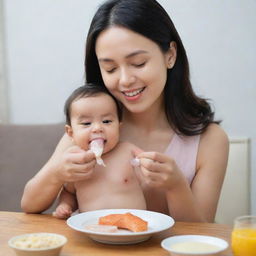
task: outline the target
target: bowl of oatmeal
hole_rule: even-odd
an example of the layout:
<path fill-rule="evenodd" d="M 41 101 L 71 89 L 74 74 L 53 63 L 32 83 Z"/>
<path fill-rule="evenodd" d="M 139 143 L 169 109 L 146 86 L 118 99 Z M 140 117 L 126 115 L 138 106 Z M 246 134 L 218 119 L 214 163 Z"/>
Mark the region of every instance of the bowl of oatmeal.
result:
<path fill-rule="evenodd" d="M 62 248 L 67 241 L 66 237 L 62 235 L 53 233 L 28 233 L 30 234 L 25 234 L 13 237 L 8 241 L 8 245 L 15 251 L 17 256 L 57 256 L 59 255 Z"/>

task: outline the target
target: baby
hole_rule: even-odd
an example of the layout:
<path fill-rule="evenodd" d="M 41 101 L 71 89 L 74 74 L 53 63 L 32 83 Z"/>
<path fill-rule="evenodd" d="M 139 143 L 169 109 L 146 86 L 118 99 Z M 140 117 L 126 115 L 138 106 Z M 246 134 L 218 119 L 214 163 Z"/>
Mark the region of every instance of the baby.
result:
<path fill-rule="evenodd" d="M 65 184 L 59 198 L 59 203 L 54 214 L 57 218 L 68 218 L 77 208 L 79 212 L 109 208 L 146 209 L 146 204 L 142 189 L 139 182 L 134 165 L 130 164 L 134 157 L 133 152 L 139 150 L 136 146 L 127 142 L 119 142 L 119 128 L 121 123 L 122 113 L 119 105 L 112 95 L 103 87 L 87 84 L 75 90 L 67 100 L 65 105 L 66 121 L 66 132 L 72 139 L 75 144 L 84 150 L 90 150 L 94 152 L 97 164 L 95 165 L 93 173 L 88 179 Z"/>

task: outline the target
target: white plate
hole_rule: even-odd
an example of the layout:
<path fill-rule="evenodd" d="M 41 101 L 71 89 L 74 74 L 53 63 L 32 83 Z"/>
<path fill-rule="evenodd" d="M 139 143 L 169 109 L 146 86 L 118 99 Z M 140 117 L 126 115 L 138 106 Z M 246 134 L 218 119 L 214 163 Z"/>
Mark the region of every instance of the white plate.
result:
<path fill-rule="evenodd" d="M 161 242 L 161 246 L 166 250 L 172 253 L 170 254 L 175 256 L 177 255 L 188 256 L 204 256 L 216 254 L 227 249 L 228 245 L 228 243 L 224 240 L 217 237 L 200 235 L 180 235 L 176 236 L 173 236 L 165 239 Z M 191 251 L 191 247 L 190 249 L 186 248 L 189 252 L 182 251 L 175 249 L 171 249 L 172 245 L 179 243 L 188 243 L 186 242 L 192 243 L 190 242 L 204 243 L 212 245 L 218 247 L 216 248 L 207 249 L 203 250 L 201 246 L 200 251 L 194 252 Z"/>
<path fill-rule="evenodd" d="M 174 221 L 171 217 L 161 213 L 143 210 L 129 209 L 106 209 L 104 210 L 91 211 L 78 214 L 71 217 L 67 220 L 67 224 L 72 228 L 78 231 L 85 233 L 92 239 L 99 242 L 109 244 L 132 244 L 141 242 L 146 240 L 150 238 L 154 234 L 165 230 L 169 228 L 174 225 Z M 85 229 L 85 226 L 92 224 L 97 224 L 100 217 L 110 214 L 122 213 L 126 213 L 129 212 L 139 217 L 148 222 L 148 230 L 143 232 L 134 232 L 127 230 L 121 229 L 114 233 L 96 232 L 89 230 Z"/>

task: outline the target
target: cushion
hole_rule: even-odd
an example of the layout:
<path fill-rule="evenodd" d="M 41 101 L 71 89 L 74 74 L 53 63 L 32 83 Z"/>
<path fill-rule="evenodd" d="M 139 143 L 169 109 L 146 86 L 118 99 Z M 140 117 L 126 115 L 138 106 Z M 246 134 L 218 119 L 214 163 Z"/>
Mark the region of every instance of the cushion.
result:
<path fill-rule="evenodd" d="M 0 210 L 5 211 L 22 211 L 20 207 L 20 202 L 25 184 L 31 178 L 38 172 L 47 161 L 53 152 L 58 142 L 64 133 L 64 124 L 54 124 L 32 125 L 5 125 L 1 124 L 0 127 Z"/>

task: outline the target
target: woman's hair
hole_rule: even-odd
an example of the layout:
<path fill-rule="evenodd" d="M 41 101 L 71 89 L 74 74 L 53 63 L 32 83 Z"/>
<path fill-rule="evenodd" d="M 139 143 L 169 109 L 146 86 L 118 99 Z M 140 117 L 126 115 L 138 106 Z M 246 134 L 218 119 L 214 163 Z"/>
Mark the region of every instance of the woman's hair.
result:
<path fill-rule="evenodd" d="M 105 87 L 97 85 L 97 84 L 90 83 L 86 83 L 86 84 L 74 90 L 72 93 L 65 102 L 64 111 L 66 118 L 66 124 L 71 125 L 71 106 L 73 102 L 81 98 L 92 97 L 94 97 L 100 94 L 106 94 L 110 96 L 112 98 L 116 105 L 118 118 L 121 123 L 122 117 L 122 111 L 119 103 L 108 91 Z"/>
<path fill-rule="evenodd" d="M 167 52 L 170 46 L 170 42 L 175 41 L 177 48 L 177 57 L 176 62 L 172 69 L 167 69 L 167 80 L 164 91 L 164 98 L 165 110 L 168 121 L 176 133 L 190 136 L 203 133 L 210 123 L 220 123 L 214 120 L 214 113 L 206 100 L 195 95 L 190 82 L 189 67 L 188 61 L 185 49 L 173 23 L 169 16 L 162 6 L 156 0 L 108 0 L 99 7 L 93 19 L 87 36 L 85 64 L 86 78 L 87 82 L 95 82 L 104 86 L 102 77 L 95 50 L 95 46 L 97 38 L 102 31 L 112 26 L 120 26 L 131 30 L 142 35 L 147 38 L 155 42 L 160 48 L 163 53 Z"/>

